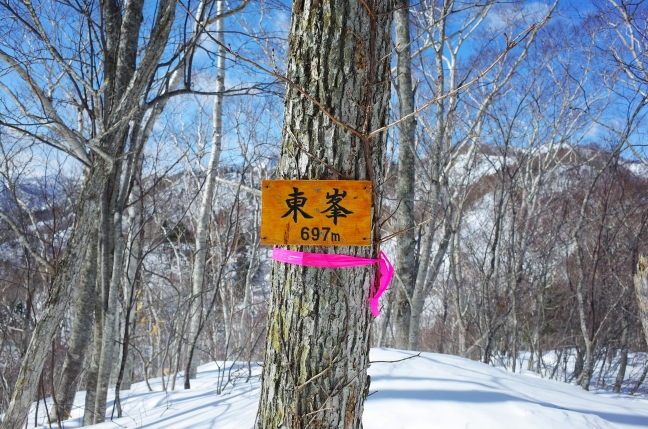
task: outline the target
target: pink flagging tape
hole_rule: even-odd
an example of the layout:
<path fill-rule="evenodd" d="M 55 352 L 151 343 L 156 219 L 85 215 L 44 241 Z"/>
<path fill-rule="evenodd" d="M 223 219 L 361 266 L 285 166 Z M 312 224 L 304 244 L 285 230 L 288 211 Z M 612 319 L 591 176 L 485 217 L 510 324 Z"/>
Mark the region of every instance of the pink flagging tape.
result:
<path fill-rule="evenodd" d="M 379 263 L 380 271 L 380 280 L 378 289 L 370 299 L 370 307 L 374 317 L 379 317 L 379 298 L 387 288 L 393 276 L 394 270 L 391 263 L 385 254 L 381 251 L 378 259 L 363 258 L 346 255 L 328 254 L 320 254 L 304 252 L 300 252 L 277 248 L 274 247 L 272 257 L 276 261 L 304 266 L 334 268 L 340 268 L 361 266 Z"/>

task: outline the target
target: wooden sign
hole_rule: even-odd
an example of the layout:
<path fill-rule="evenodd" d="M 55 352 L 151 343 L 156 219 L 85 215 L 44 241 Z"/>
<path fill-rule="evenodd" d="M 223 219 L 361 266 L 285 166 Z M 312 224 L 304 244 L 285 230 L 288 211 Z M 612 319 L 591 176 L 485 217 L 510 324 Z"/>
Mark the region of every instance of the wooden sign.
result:
<path fill-rule="evenodd" d="M 316 180 L 267 180 L 262 182 L 261 244 L 272 245 L 369 246 L 371 242 L 372 218 L 372 184 L 368 181 Z"/>

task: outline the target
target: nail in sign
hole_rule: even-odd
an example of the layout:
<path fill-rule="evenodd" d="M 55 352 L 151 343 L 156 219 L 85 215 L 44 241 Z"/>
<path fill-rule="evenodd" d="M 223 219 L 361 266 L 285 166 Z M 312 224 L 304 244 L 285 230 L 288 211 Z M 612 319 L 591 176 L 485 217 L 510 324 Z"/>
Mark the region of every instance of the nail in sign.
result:
<path fill-rule="evenodd" d="M 261 244 L 276 245 L 367 246 L 371 244 L 372 194 L 371 181 L 308 180 L 265 180 L 262 184 Z"/>

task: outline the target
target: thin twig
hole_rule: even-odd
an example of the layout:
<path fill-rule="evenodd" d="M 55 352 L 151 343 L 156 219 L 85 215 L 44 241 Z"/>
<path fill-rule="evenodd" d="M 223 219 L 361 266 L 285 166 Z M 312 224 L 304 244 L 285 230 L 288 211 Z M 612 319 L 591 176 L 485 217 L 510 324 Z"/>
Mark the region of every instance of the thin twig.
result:
<path fill-rule="evenodd" d="M 547 22 L 550 18 L 550 16 L 546 16 L 539 24 L 533 24 L 513 39 L 507 43 L 507 47 L 497 58 L 491 65 L 470 81 L 460 86 L 444 95 L 435 98 L 429 101 L 421 107 L 415 110 L 411 113 L 402 117 L 398 120 L 381 128 L 380 128 L 369 133 L 369 137 L 372 137 L 407 120 L 412 117 L 417 115 L 422 111 L 434 104 L 456 94 L 462 90 L 474 84 L 481 79 L 487 74 L 500 62 L 505 58 L 507 54 L 523 40 L 529 34 L 535 29 L 539 28 Z"/>
<path fill-rule="evenodd" d="M 415 355 L 413 355 L 402 359 L 390 361 L 370 361 L 370 364 L 377 363 L 395 363 L 407 360 L 418 357 L 420 357 L 421 353 L 422 352 L 419 352 Z"/>

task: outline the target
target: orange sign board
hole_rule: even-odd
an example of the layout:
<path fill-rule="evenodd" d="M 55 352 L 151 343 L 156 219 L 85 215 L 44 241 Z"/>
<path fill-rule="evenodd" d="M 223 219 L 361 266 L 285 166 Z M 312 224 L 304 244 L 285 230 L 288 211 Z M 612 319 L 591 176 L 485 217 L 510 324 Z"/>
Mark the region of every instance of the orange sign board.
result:
<path fill-rule="evenodd" d="M 366 246 L 371 245 L 372 211 L 372 184 L 368 181 L 320 180 L 264 180 L 262 186 L 261 244 L 275 245 Z"/>

